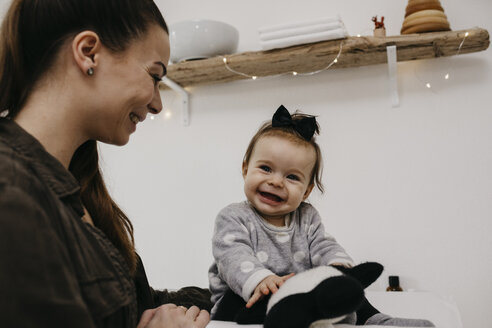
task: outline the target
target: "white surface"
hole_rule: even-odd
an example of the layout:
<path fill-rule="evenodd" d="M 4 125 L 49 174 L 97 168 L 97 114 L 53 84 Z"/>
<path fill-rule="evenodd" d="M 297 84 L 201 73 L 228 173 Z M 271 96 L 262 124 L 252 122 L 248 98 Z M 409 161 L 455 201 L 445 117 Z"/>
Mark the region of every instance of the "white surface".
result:
<path fill-rule="evenodd" d="M 263 326 L 261 325 L 240 325 L 233 322 L 213 321 L 211 321 L 207 326 L 207 328 L 263 328 Z M 334 325 L 317 325 L 314 327 L 319 328 L 349 328 L 360 327 L 362 326 L 358 326 L 343 324 L 336 324 Z M 369 328 L 373 327 L 396 328 L 402 328 L 400 327 L 384 326 L 366 325 L 362 327 Z M 412 328 L 410 327 L 405 327 L 408 328 Z"/>
<path fill-rule="evenodd" d="M 190 285 L 207 286 L 207 272 L 212 260 L 211 238 L 215 216 L 227 203 L 244 200 L 241 172 L 241 161 L 249 141 L 261 122 L 271 117 L 279 105 L 317 115 L 321 128 L 320 144 L 325 160 L 323 180 L 326 191 L 323 196 L 314 191 L 310 199 L 322 215 L 327 231 L 335 237 L 357 261 L 377 260 L 385 266 L 384 274 L 370 289 L 379 291 L 387 287 L 387 275 L 399 275 L 403 289 L 425 290 L 454 297 L 461 314 L 464 328 L 490 328 L 490 306 L 492 302 L 492 150 L 492 108 L 490 98 L 492 87 L 492 48 L 484 52 L 432 60 L 398 63 L 399 108 L 392 108 L 388 96 L 388 77 L 386 65 L 331 70 L 312 76 L 287 76 L 190 88 L 190 127 L 182 127 L 179 96 L 167 91 L 162 93 L 165 108 L 174 110 L 174 116 L 168 121 L 161 115 L 140 125 L 125 148 L 103 147 L 103 163 L 110 191 L 134 223 L 137 247 L 144 261 L 151 285 L 161 288 L 174 288 Z M 362 1 L 290 0 L 262 0 L 240 1 L 156 0 L 168 23 L 202 17 L 235 25 L 241 35 L 238 51 L 259 50 L 258 27 L 340 14 L 350 34 L 372 35 L 372 15 L 384 15 L 387 35 L 399 34 L 408 1 L 382 0 Z M 492 0 L 447 0 L 441 2 L 454 31 L 480 25 L 492 34 Z M 422 81 L 431 81 L 434 89 L 428 90 Z M 441 78 L 448 69 L 452 77 L 446 81 Z"/>
<path fill-rule="evenodd" d="M 320 32 L 308 34 L 298 35 L 287 37 L 279 39 L 274 39 L 266 41 L 260 40 L 260 44 L 264 50 L 268 50 L 276 48 L 280 48 L 289 47 L 295 45 L 310 43 L 329 40 L 340 39 L 344 38 L 348 36 L 347 30 L 343 27 L 327 31 Z"/>
<path fill-rule="evenodd" d="M 303 29 L 301 28 L 310 27 L 322 24 L 333 24 L 331 23 L 339 24 L 342 22 L 341 17 L 338 15 L 330 17 L 322 17 L 299 21 L 290 21 L 286 23 L 283 23 L 271 26 L 259 27 L 258 32 L 262 35 L 268 34 L 281 31 Z"/>
<path fill-rule="evenodd" d="M 417 292 L 366 292 L 366 296 L 373 306 L 382 312 L 394 317 L 427 319 L 433 322 L 437 328 L 463 328 L 458 310 L 455 302 L 448 298 L 439 296 L 431 293 Z M 239 325 L 233 322 L 211 321 L 207 328 L 232 328 L 236 327 L 255 328 L 262 328 L 262 325 Z M 338 328 L 351 328 L 356 326 L 350 325 L 340 324 L 333 327 Z M 316 325 L 317 328 L 328 328 L 330 325 Z M 365 327 L 384 327 L 370 325 Z"/>
<path fill-rule="evenodd" d="M 300 35 L 310 34 L 325 31 L 331 30 L 344 27 L 343 23 L 340 21 L 336 21 L 331 23 L 319 24 L 305 26 L 294 28 L 290 28 L 277 31 L 273 31 L 268 33 L 259 33 L 260 41 L 266 41 L 276 39 L 278 39 Z"/>
<path fill-rule="evenodd" d="M 435 294 L 426 292 L 373 292 L 369 291 L 365 294 L 371 304 L 381 312 L 394 317 L 422 319 L 426 319 L 431 321 L 435 324 L 436 328 L 463 328 L 459 311 L 455 302 L 449 297 L 439 296 Z"/>
<path fill-rule="evenodd" d="M 172 62 L 178 62 L 184 60 L 214 57 L 215 56 L 234 53 L 237 48 L 239 37 L 239 33 L 235 27 L 229 24 L 222 22 L 210 20 L 187 20 L 171 24 L 169 27 L 170 44 L 172 49 L 170 58 Z"/>

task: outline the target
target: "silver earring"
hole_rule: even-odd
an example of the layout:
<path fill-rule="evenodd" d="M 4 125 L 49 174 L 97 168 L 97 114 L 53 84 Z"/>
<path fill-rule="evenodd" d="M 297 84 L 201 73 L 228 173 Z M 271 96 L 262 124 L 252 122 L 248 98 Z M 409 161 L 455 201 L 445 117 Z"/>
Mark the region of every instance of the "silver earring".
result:
<path fill-rule="evenodd" d="M 87 74 L 90 76 L 94 75 L 94 70 L 91 66 L 87 71 Z"/>

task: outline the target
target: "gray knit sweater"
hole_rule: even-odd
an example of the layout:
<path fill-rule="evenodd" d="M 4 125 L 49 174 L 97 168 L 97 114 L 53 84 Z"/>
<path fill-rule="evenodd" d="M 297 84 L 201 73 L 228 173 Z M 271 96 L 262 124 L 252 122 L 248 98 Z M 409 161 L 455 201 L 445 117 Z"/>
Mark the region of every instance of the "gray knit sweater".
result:
<path fill-rule="evenodd" d="M 234 203 L 221 210 L 216 219 L 213 240 L 213 254 L 215 261 L 209 269 L 209 281 L 212 294 L 212 302 L 216 303 L 230 288 L 247 302 L 258 284 L 269 275 L 274 274 L 281 276 L 291 273 L 298 273 L 314 267 L 336 263 L 340 263 L 352 265 L 353 261 L 333 237 L 326 233 L 319 214 L 315 208 L 309 204 L 302 202 L 297 210 L 289 214 L 286 218 L 287 226 L 281 227 L 274 226 L 262 219 L 249 202 L 245 201 L 240 203 Z"/>

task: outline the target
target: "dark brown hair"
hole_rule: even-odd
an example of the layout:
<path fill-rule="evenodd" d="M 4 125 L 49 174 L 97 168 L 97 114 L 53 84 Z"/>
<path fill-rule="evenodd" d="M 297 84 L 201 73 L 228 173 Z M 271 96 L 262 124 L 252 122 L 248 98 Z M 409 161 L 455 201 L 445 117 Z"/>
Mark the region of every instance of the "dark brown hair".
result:
<path fill-rule="evenodd" d="M 168 28 L 162 15 L 153 0 L 13 0 L 2 24 L 0 39 L 0 112 L 8 110 L 7 117 L 13 119 L 21 109 L 34 86 L 54 63 L 62 45 L 72 37 L 85 30 L 91 30 L 98 34 L 102 43 L 111 51 L 122 52 L 137 38 L 144 36 L 151 25 L 158 25 L 168 33 Z M 95 225 L 100 228 L 120 251 L 129 265 L 131 272 L 135 273 L 136 261 L 132 224 L 126 216 L 111 198 L 102 178 L 98 162 L 97 141 L 89 140 L 77 149 L 71 161 L 69 169 L 81 185 L 81 199 L 92 217 Z"/>
<path fill-rule="evenodd" d="M 272 127 L 272 122 L 271 120 L 262 124 L 262 125 L 250 141 L 242 162 L 248 165 L 256 144 L 261 137 L 272 136 L 278 136 L 286 139 L 292 142 L 304 145 L 310 145 L 314 148 L 316 156 L 316 161 L 310 179 L 310 184 L 314 184 L 323 194 L 324 190 L 322 182 L 322 176 L 323 164 L 321 150 L 315 139 L 315 135 L 319 135 L 320 128 L 318 123 L 316 122 L 315 134 L 309 141 L 303 138 L 294 128 L 289 126 L 285 127 Z M 311 115 L 304 114 L 297 111 L 291 115 L 293 121 L 300 120 L 307 117 L 311 117 Z"/>

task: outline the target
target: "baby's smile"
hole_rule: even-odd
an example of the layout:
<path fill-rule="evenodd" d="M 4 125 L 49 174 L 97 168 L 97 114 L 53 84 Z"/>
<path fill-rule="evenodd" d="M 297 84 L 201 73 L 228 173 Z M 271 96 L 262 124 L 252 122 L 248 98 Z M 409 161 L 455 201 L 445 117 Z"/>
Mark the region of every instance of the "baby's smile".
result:
<path fill-rule="evenodd" d="M 266 192 L 259 192 L 259 193 L 262 197 L 274 202 L 277 203 L 283 202 L 284 200 L 280 197 L 274 194 Z"/>

